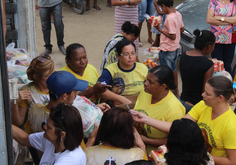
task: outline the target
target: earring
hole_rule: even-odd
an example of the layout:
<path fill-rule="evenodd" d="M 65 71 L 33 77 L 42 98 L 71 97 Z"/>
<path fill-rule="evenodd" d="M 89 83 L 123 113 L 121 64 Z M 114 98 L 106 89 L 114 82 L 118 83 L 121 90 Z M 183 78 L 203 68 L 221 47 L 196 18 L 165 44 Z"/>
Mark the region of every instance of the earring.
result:
<path fill-rule="evenodd" d="M 62 142 L 62 139 L 61 140 Z"/>

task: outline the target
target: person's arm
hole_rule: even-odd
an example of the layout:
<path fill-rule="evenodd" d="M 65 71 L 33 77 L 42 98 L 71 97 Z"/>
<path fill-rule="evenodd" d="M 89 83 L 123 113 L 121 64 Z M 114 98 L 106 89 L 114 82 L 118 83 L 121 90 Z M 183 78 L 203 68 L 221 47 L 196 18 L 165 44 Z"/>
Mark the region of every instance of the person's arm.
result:
<path fill-rule="evenodd" d="M 29 135 L 21 129 L 17 127 L 14 125 L 12 125 L 12 133 L 13 139 L 14 139 L 19 143 L 24 146 L 31 147 L 32 147 L 29 141 Z"/>
<path fill-rule="evenodd" d="M 163 121 L 155 119 L 152 118 L 148 116 L 143 113 L 133 110 L 131 110 L 131 111 L 134 121 L 141 123 L 144 123 L 161 131 L 167 133 L 169 133 L 170 128 L 172 124 L 172 122 Z M 197 122 L 197 120 L 196 120 L 188 114 L 187 114 L 182 118 L 186 118 L 191 120 L 195 122 Z"/>
<path fill-rule="evenodd" d="M 107 90 L 107 91 L 101 94 L 99 94 L 100 97 L 108 100 L 117 101 L 121 103 L 122 104 L 128 104 L 132 103 L 130 100 L 125 97 L 114 93 L 109 90 Z"/>
<path fill-rule="evenodd" d="M 89 147 L 93 146 L 95 142 L 98 130 L 98 127 L 96 123 L 94 125 L 94 129 L 92 133 L 90 135 L 86 144 L 86 148 Z"/>
<path fill-rule="evenodd" d="M 214 65 L 204 74 L 203 85 L 202 92 L 206 91 L 205 90 L 205 85 L 208 79 L 210 79 L 212 77 L 214 70 Z"/>
<path fill-rule="evenodd" d="M 167 37 L 172 40 L 175 40 L 176 38 L 176 34 L 171 34 L 165 31 L 160 28 L 160 24 L 158 24 L 155 28 L 160 32 Z"/>
<path fill-rule="evenodd" d="M 147 155 L 146 151 L 146 147 L 140 135 L 134 126 L 133 129 L 135 140 L 135 146 L 136 146 L 143 150 L 146 155 Z"/>
<path fill-rule="evenodd" d="M 158 147 L 164 144 L 166 145 L 167 144 L 167 140 L 168 138 L 159 139 L 155 139 L 149 138 L 145 136 L 141 135 L 141 137 L 144 143 L 147 145 L 157 146 Z"/>
<path fill-rule="evenodd" d="M 229 17 L 224 17 L 224 22 L 228 23 L 229 24 L 235 24 L 236 22 L 236 14 L 235 16 Z M 219 20 L 220 22 L 222 17 L 223 16 L 215 16 L 215 19 Z"/>
<path fill-rule="evenodd" d="M 112 87 L 109 85 L 102 84 L 99 82 L 97 82 L 94 86 L 84 91 L 78 93 L 79 96 L 84 96 L 88 98 L 92 97 L 93 95 L 105 92 L 107 89 L 108 88 Z"/>
<path fill-rule="evenodd" d="M 170 128 L 172 124 L 172 122 L 163 121 L 152 118 L 144 114 L 144 113 L 133 110 L 131 110 L 131 113 L 133 117 L 134 121 L 141 123 L 144 123 L 159 130 L 163 132 L 169 133 Z"/>
<path fill-rule="evenodd" d="M 236 165 L 236 149 L 226 149 L 225 148 L 227 157 L 222 157 L 212 156 L 214 160 L 215 164 L 216 165 Z"/>
<path fill-rule="evenodd" d="M 31 98 L 31 96 L 30 91 L 24 90 L 23 91 L 19 91 L 19 99 L 16 100 L 16 104 L 15 105 L 13 100 L 12 102 L 12 106 L 11 113 L 12 124 L 13 124 L 19 127 L 22 126 L 23 122 L 24 122 L 27 111 L 27 109 L 28 108 L 24 107 L 18 105 L 23 101 L 32 99 Z"/>
<path fill-rule="evenodd" d="M 166 14 L 162 11 L 160 9 L 159 5 L 158 5 L 156 0 L 153 0 L 153 3 L 156 10 L 159 15 L 163 15 Z"/>
<path fill-rule="evenodd" d="M 128 5 L 128 0 L 126 1 L 115 0 L 111 0 L 111 5 L 114 6 Z M 140 0 L 130 0 L 130 4 L 133 5 L 137 5 L 142 1 Z"/>
<path fill-rule="evenodd" d="M 210 24 L 217 25 L 227 25 L 231 24 L 225 21 L 223 22 L 219 19 L 215 19 L 219 17 L 215 17 L 214 13 L 215 11 L 211 9 L 208 9 L 206 22 Z M 230 21 L 228 19 L 226 20 Z M 230 17 L 226 17 L 228 18 Z"/>

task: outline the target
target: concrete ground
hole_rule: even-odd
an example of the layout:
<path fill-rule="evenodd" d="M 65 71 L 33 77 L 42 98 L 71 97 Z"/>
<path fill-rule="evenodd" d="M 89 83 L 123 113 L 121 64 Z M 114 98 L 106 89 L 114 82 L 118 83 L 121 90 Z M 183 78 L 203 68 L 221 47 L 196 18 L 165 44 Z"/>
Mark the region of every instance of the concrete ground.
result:
<path fill-rule="evenodd" d="M 91 10 L 87 11 L 82 15 L 77 14 L 73 12 L 69 5 L 63 2 L 63 21 L 65 28 L 64 32 L 64 36 L 65 47 L 73 43 L 78 43 L 82 44 L 85 48 L 87 53 L 89 63 L 93 65 L 97 70 L 100 75 L 100 66 L 102 61 L 104 49 L 107 43 L 114 34 L 114 11 L 115 7 L 110 8 L 106 7 L 106 0 L 98 0 L 98 4 L 101 8 L 100 12 L 92 8 L 93 2 L 91 0 Z M 54 26 L 52 23 L 51 39 L 51 43 L 53 46 L 53 50 L 51 56 L 54 61 L 56 65 L 56 71 L 65 65 L 65 56 L 57 49 L 57 43 Z M 42 32 L 41 28 L 41 24 L 38 10 L 36 10 L 37 39 L 38 53 L 44 51 L 44 44 Z M 146 23 L 144 22 L 142 27 L 141 36 L 141 42 L 143 43 L 143 47 L 139 49 L 139 56 L 140 62 L 143 62 L 143 49 L 151 46 L 151 44 L 147 42 L 148 38 L 147 29 Z M 182 85 L 180 77 L 179 70 L 178 71 L 178 82 L 179 92 L 183 91 L 182 90 Z M 174 0 L 174 6 L 176 6 L 185 0 Z M 154 41 L 155 39 L 155 34 L 151 34 Z"/>
<path fill-rule="evenodd" d="M 106 0 L 98 0 L 98 4 L 101 8 L 100 12 L 92 8 L 93 2 L 91 0 L 91 10 L 86 12 L 82 15 L 77 14 L 73 12 L 69 5 L 63 2 L 63 16 L 64 16 L 63 20 L 65 28 L 64 36 L 65 47 L 72 43 L 80 43 L 85 47 L 89 61 L 89 63 L 96 67 L 100 74 L 100 65 L 102 61 L 103 53 L 105 47 L 107 43 L 114 34 L 114 11 L 115 7 L 110 8 L 106 7 Z M 54 26 L 52 23 L 51 42 L 53 46 L 53 51 L 51 55 L 52 59 L 56 62 L 56 70 L 60 68 L 65 65 L 65 56 L 58 50 Z M 39 15 L 39 11 L 36 10 L 37 37 L 38 51 L 39 55 L 44 49 L 44 44 Z M 139 50 L 140 58 L 141 62 L 143 62 L 142 52 L 143 48 L 147 48 L 152 45 L 147 42 L 148 35 L 147 37 L 147 27 L 144 21 L 141 33 L 141 40 L 144 46 Z M 175 6 L 184 0 L 175 0 L 174 2 Z M 153 34 L 153 41 L 155 38 L 155 34 Z M 38 1 L 36 0 L 36 5 Z"/>

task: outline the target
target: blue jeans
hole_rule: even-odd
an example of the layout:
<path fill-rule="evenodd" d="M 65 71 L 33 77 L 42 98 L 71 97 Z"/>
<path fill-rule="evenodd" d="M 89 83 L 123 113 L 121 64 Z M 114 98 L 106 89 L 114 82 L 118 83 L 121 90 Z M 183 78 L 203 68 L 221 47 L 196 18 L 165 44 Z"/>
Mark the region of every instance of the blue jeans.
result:
<path fill-rule="evenodd" d="M 211 57 L 213 58 L 217 58 L 219 60 L 223 61 L 224 63 L 225 70 L 229 72 L 231 74 L 232 74 L 231 71 L 231 64 L 234 57 L 235 48 L 235 44 L 217 44 L 216 42 L 215 47 L 212 53 L 211 52 Z"/>
<path fill-rule="evenodd" d="M 153 0 L 141 0 L 143 1 L 139 3 L 138 10 L 138 22 L 143 23 L 146 18 L 145 19 L 144 14 L 147 14 L 151 16 L 152 15 L 154 15 L 155 8 L 153 2 Z M 148 20 L 147 21 L 148 23 Z"/>
<path fill-rule="evenodd" d="M 162 51 L 162 49 L 159 53 L 159 60 L 161 65 L 165 65 L 169 67 L 173 72 L 176 71 L 176 67 L 177 57 L 179 51 L 179 47 L 177 50 L 173 51 Z"/>
<path fill-rule="evenodd" d="M 190 111 L 193 106 L 191 106 L 185 103 L 188 101 L 183 101 L 179 98 L 178 98 L 181 103 L 182 103 L 186 110 L 186 114 Z"/>
<path fill-rule="evenodd" d="M 62 2 L 52 7 L 39 7 L 40 16 L 42 29 L 43 32 L 43 36 L 45 44 L 44 47 L 46 47 L 46 49 L 52 50 L 52 46 L 50 42 L 51 30 L 51 13 L 53 14 L 54 20 L 55 32 L 56 30 L 57 43 L 58 47 L 63 46 L 64 46 L 64 40 L 63 42 L 64 36 L 64 25 L 62 21 Z"/>

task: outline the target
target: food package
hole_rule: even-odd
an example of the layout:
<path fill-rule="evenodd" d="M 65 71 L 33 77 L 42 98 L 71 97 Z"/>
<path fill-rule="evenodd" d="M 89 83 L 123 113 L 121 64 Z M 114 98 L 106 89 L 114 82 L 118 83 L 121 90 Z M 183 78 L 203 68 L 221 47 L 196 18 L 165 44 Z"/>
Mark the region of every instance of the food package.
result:
<path fill-rule="evenodd" d="M 12 61 L 7 61 L 8 71 L 8 77 L 9 79 L 16 78 L 18 79 L 18 82 L 16 83 L 21 84 L 27 84 L 31 82 L 30 79 L 29 81 L 26 73 L 27 68 L 26 66 L 16 65 L 15 64 L 14 60 L 10 60 Z"/>
<path fill-rule="evenodd" d="M 103 114 L 101 110 L 95 104 L 85 97 L 77 95 L 72 105 L 77 108 L 80 113 L 82 120 L 84 133 L 84 137 L 87 138 L 89 137 L 92 132 L 94 128 L 94 126 L 95 122 L 98 126 L 99 125 Z"/>
<path fill-rule="evenodd" d="M 159 24 L 161 23 L 162 19 L 162 17 L 160 16 L 149 16 L 148 14 L 144 14 L 144 16 L 150 23 L 153 27 L 155 27 Z"/>
<path fill-rule="evenodd" d="M 149 155 L 148 158 L 153 161 L 157 162 L 157 165 L 163 165 L 165 163 L 166 159 L 165 160 L 164 155 L 167 151 L 167 147 L 165 145 L 161 145 L 163 146 L 158 147 L 157 151 L 152 150 Z"/>
<path fill-rule="evenodd" d="M 145 59 L 143 64 L 144 64 L 148 67 L 149 71 L 150 69 L 156 67 L 154 66 L 158 66 L 158 64 L 153 60 L 149 58 L 148 58 L 146 59 Z"/>
<path fill-rule="evenodd" d="M 214 72 L 220 72 L 225 70 L 224 67 L 224 62 L 220 60 L 217 60 L 215 57 L 214 59 L 212 59 L 213 64 L 214 62 Z"/>
<path fill-rule="evenodd" d="M 15 43 L 13 42 L 9 44 L 6 48 L 6 53 L 7 61 L 14 60 L 16 65 L 30 66 L 29 65 L 31 60 L 28 55 L 26 50 L 21 48 L 13 48 L 15 47 Z"/>
<path fill-rule="evenodd" d="M 152 52 L 158 52 L 159 54 L 160 48 L 161 47 L 150 46 L 148 50 L 149 50 L 150 54 Z"/>

